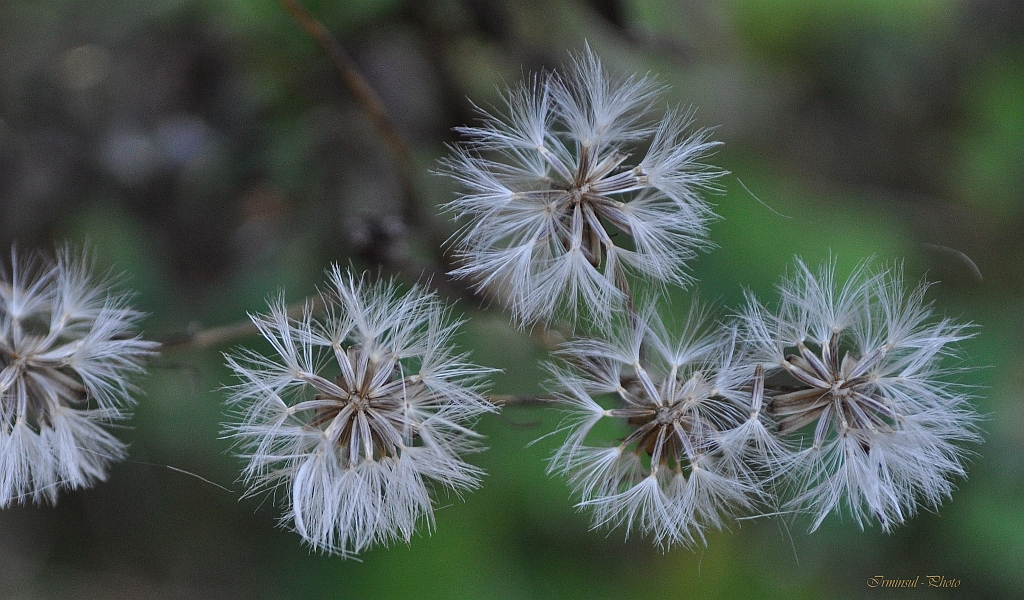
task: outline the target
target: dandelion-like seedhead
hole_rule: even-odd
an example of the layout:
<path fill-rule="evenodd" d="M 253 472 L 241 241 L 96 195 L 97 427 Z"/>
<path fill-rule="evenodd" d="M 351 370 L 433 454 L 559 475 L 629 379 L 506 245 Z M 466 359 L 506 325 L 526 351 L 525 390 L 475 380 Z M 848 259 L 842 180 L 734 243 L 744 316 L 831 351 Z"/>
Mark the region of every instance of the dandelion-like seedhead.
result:
<path fill-rule="evenodd" d="M 444 164 L 446 174 L 461 182 L 469 192 L 446 206 L 466 223 L 455 239 L 459 266 L 452 274 L 470 278 L 478 288 L 502 299 L 520 324 L 549 320 L 561 311 L 573 317 L 584 307 L 590 317 L 601 322 L 629 295 L 627 272 L 654 286 L 688 283 L 686 264 L 707 241 L 706 223 L 714 214 L 699 194 L 723 173 L 700 162 L 715 147 L 706 130 L 692 130 L 692 113 L 670 110 L 656 123 L 650 113 L 660 89 L 648 78 L 611 79 L 589 48 L 576 58 L 569 76 L 543 72 L 506 93 L 507 117 L 483 112 L 481 125 L 457 129 L 466 138 Z"/>
<path fill-rule="evenodd" d="M 128 307 L 129 296 L 111 291 L 111 278 L 93 278 L 90 274 L 91 262 L 85 254 L 77 255 L 65 247 L 52 261 L 36 253 L 21 257 L 13 250 L 10 270 L 0 275 L 0 508 L 16 503 L 56 503 L 59 489 L 85 488 L 105 479 L 109 465 L 126 457 L 126 447 L 104 427 L 128 417 L 128 409 L 134 402 L 128 376 L 142 370 L 145 359 L 156 352 L 157 344 L 143 340 L 134 332 L 142 314 Z"/>
<path fill-rule="evenodd" d="M 252 318 L 273 351 L 268 357 L 243 348 L 225 357 L 241 382 L 232 388 L 231 403 L 239 409 L 241 421 L 227 428 L 249 462 L 242 475 L 252 493 L 287 486 L 288 511 L 283 518 L 314 548 L 349 556 L 372 546 L 398 540 L 409 541 L 418 522 L 434 523 L 430 481 L 454 493 L 475 487 L 482 473 L 458 455 L 479 449 L 478 436 L 469 427 L 477 415 L 496 408 L 479 394 L 479 382 L 490 370 L 472 364 L 454 350 L 450 341 L 461 322 L 449 319 L 449 312 L 434 295 L 417 286 L 402 295 L 393 283 L 370 283 L 334 268 L 323 296 L 327 312 L 321 319 L 313 316 L 309 307 L 299 319 L 289 318 L 282 299 L 270 304 L 270 313 Z"/>
<path fill-rule="evenodd" d="M 930 304 L 924 302 L 925 284 L 906 292 L 900 267 L 873 272 L 862 264 L 844 285 L 836 285 L 834 264 L 825 265 L 816 275 L 798 260 L 795 275 L 780 286 L 782 298 L 778 311 L 771 312 L 751 296 L 743 316 L 744 341 L 766 368 L 776 390 L 766 401 L 767 411 L 777 423 L 778 433 L 800 444 L 786 462 L 794 468 L 795 496 L 788 506 L 814 514 L 813 530 L 844 501 L 860 525 L 875 518 L 886 531 L 915 514 L 919 503 L 934 510 L 953 491 L 952 477 L 965 475 L 963 442 L 978 442 L 977 418 L 964 387 L 949 380 L 950 370 L 942 365 L 943 359 L 955 353 L 954 345 L 969 336 L 969 326 L 933 317 Z"/>
<path fill-rule="evenodd" d="M 748 436 L 734 434 L 751 420 L 754 367 L 736 355 L 731 331 L 708 332 L 696 306 L 681 336 L 670 336 L 652 311 L 648 310 L 627 326 L 618 326 L 607 339 L 581 339 L 566 343 L 559 353 L 563 363 L 551 367 L 558 402 L 567 407 L 571 415 L 566 423 L 568 438 L 552 459 L 551 470 L 565 472 L 581 499 L 578 507 L 593 510 L 595 527 L 607 524 L 641 530 L 664 548 L 675 544 L 690 545 L 703 538 L 705 527 L 721 528 L 735 510 L 749 508 L 762 496 L 759 479 L 747 457 L 750 446 Z M 595 430 L 602 421 L 615 421 L 624 432 L 622 439 L 593 444 L 601 435 Z"/>

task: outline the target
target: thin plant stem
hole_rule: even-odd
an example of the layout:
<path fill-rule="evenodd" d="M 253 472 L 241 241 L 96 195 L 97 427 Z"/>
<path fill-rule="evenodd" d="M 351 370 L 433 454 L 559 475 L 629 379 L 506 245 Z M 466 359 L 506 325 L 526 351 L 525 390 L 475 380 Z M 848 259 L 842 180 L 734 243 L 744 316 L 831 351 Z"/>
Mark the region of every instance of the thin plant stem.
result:
<path fill-rule="evenodd" d="M 158 340 L 161 344 L 161 351 L 191 351 L 207 349 L 224 345 L 258 335 L 258 329 L 251 319 L 247 319 L 238 322 L 211 328 L 169 334 Z M 325 306 L 322 298 L 318 294 L 309 298 L 293 303 L 287 307 L 287 313 L 290 318 L 298 318 L 307 310 L 318 314 Z"/>
<path fill-rule="evenodd" d="M 517 395 L 493 395 L 488 398 L 494 404 L 501 407 L 510 406 L 546 406 L 550 405 L 551 401 L 547 399 L 535 396 Z"/>
<path fill-rule="evenodd" d="M 161 350 L 165 352 L 184 352 L 202 350 L 226 345 L 259 335 L 258 330 L 250 318 L 236 322 L 216 327 L 169 333 L 159 337 L 155 340 L 161 344 Z M 540 349 L 548 351 L 558 348 L 564 340 L 564 335 L 545 328 L 535 328 L 524 332 Z M 325 307 L 323 299 L 317 294 L 309 298 L 290 304 L 287 309 L 288 317 L 299 318 L 309 304 L 314 315 L 320 313 Z"/>

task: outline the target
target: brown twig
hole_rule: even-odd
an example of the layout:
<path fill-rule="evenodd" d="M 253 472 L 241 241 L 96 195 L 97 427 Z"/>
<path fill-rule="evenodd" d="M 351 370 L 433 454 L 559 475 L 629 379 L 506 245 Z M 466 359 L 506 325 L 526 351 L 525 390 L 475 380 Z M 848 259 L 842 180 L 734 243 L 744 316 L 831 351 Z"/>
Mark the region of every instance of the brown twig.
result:
<path fill-rule="evenodd" d="M 520 406 L 546 406 L 550 404 L 550 400 L 534 396 L 504 395 L 493 395 L 488 399 L 494 404 L 501 407 L 517 405 Z"/>
<path fill-rule="evenodd" d="M 258 330 L 250 318 L 233 323 L 206 329 L 196 328 L 183 332 L 174 332 L 158 337 L 155 341 L 161 342 L 161 351 L 184 352 L 194 350 L 201 350 L 224 345 L 257 335 Z M 567 333 L 554 328 L 534 327 L 522 333 L 531 339 L 537 347 L 545 351 L 551 351 L 559 348 L 563 342 L 571 336 Z M 482 308 L 481 297 L 467 287 L 459 285 L 452 279 L 434 280 L 435 286 L 441 283 L 440 288 L 454 297 L 464 300 L 475 300 L 477 308 Z M 292 303 L 287 307 L 287 314 L 294 319 L 301 316 L 307 304 L 312 304 L 311 311 L 316 314 L 324 310 L 325 306 L 322 296 L 315 295 L 310 298 Z M 410 276 L 414 270 L 410 265 L 399 269 L 398 275 L 411 283 L 421 282 L 428 271 L 422 271 L 419 277 Z M 527 403 L 510 401 L 510 405 Z"/>
<path fill-rule="evenodd" d="M 207 349 L 224 345 L 257 335 L 258 330 L 251 318 L 226 325 L 207 329 L 197 329 L 186 332 L 169 334 L 158 340 L 161 344 L 161 351 L 187 351 Z M 316 295 L 310 298 L 289 305 L 287 309 L 288 316 L 292 318 L 299 318 L 308 307 L 314 314 L 324 309 L 324 301 L 320 296 Z"/>

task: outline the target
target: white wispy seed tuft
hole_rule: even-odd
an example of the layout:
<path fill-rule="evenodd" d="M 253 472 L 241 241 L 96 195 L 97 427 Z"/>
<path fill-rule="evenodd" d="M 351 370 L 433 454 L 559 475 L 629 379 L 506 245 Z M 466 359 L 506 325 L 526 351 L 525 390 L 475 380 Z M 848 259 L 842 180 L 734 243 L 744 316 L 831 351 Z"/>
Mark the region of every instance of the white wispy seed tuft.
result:
<path fill-rule="evenodd" d="M 0 508 L 16 503 L 55 503 L 60 489 L 86 488 L 106 478 L 108 465 L 125 458 L 126 446 L 104 427 L 127 418 L 133 401 L 129 376 L 142 370 L 145 359 L 155 353 L 158 344 L 140 339 L 134 331 L 141 314 L 128 306 L 129 296 L 111 292 L 111 278 L 96 279 L 90 275 L 91 262 L 85 254 L 77 255 L 65 247 L 52 261 L 38 254 L 23 256 L 12 250 L 11 268 L 0 277 Z"/>
<path fill-rule="evenodd" d="M 288 511 L 283 518 L 315 549 L 350 556 L 373 545 L 410 540 L 418 523 L 434 524 L 430 482 L 455 493 L 476 487 L 482 472 L 458 456 L 479 449 L 478 436 L 468 427 L 479 414 L 497 409 L 479 394 L 479 381 L 492 370 L 471 364 L 451 347 L 451 339 L 461 322 L 449 319 L 448 311 L 434 295 L 417 286 L 402 295 L 393 283 L 370 283 L 334 267 L 323 298 L 327 308 L 324 318 L 313 317 L 308 308 L 300 319 L 289 318 L 282 298 L 271 304 L 269 314 L 251 317 L 274 351 L 268 357 L 243 348 L 225 356 L 240 381 L 232 390 L 231 403 L 240 411 L 240 422 L 227 427 L 249 464 L 242 475 L 253 493 L 285 486 Z"/>
<path fill-rule="evenodd" d="M 751 296 L 743 317 L 745 342 L 765 367 L 777 390 L 766 402 L 768 412 L 778 424 L 778 434 L 799 444 L 784 465 L 792 468 L 794 494 L 788 508 L 805 510 L 814 516 L 813 529 L 845 503 L 858 525 L 876 519 L 886 531 L 912 517 L 920 504 L 933 509 L 952 493 L 954 477 L 965 476 L 963 442 L 980 442 L 976 425 L 979 417 L 970 404 L 968 390 L 952 381 L 943 360 L 954 354 L 956 343 L 970 336 L 969 326 L 933 317 L 930 305 L 924 301 L 926 284 L 906 291 L 900 266 L 874 272 L 862 264 L 844 285 L 837 284 L 832 263 L 814 273 L 798 260 L 795 275 L 781 285 L 782 303 L 773 313 Z"/>
<path fill-rule="evenodd" d="M 627 533 L 636 528 L 662 546 L 691 545 L 703 540 L 706 527 L 721 528 L 738 509 L 748 509 L 763 495 L 751 462 L 743 459 L 749 450 L 746 436 L 727 435 L 747 422 L 751 411 L 753 367 L 735 356 L 730 331 L 708 332 L 696 307 L 681 336 L 669 336 L 652 310 L 640 314 L 630 326 L 619 325 L 607 339 L 580 339 L 567 343 L 559 353 L 563 361 L 552 367 L 557 401 L 567 407 L 570 415 L 564 427 L 570 435 L 551 461 L 551 470 L 566 473 L 581 499 L 578 507 L 593 511 L 595 525 L 624 526 Z M 601 439 L 601 421 L 616 422 L 623 436 L 614 441 Z"/>
<path fill-rule="evenodd" d="M 660 88 L 647 78 L 611 79 L 589 48 L 575 60 L 569 76 L 543 72 L 506 93 L 507 116 L 495 116 L 483 110 L 479 126 L 458 128 L 465 138 L 444 165 L 446 174 L 459 181 L 469 192 L 446 206 L 465 222 L 455 241 L 459 266 L 453 274 L 471 279 L 478 288 L 502 300 L 520 324 L 549 320 L 560 313 L 575 318 L 582 307 L 591 318 L 602 322 L 629 295 L 627 272 L 655 286 L 689 283 L 686 264 L 707 241 L 707 221 L 714 215 L 700 195 L 723 173 L 700 162 L 717 144 L 709 140 L 707 130 L 692 130 L 692 113 L 669 109 L 658 122 L 650 116 Z"/>

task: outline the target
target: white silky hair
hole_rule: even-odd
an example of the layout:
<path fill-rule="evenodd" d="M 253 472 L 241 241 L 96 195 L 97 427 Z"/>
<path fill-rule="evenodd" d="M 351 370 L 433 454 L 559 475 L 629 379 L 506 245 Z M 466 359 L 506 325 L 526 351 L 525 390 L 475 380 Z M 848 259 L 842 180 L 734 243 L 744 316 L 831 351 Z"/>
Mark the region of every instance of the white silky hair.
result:
<path fill-rule="evenodd" d="M 658 120 L 652 108 L 662 89 L 647 77 L 611 78 L 589 47 L 575 58 L 567 74 L 541 73 L 505 93 L 503 117 L 481 109 L 478 125 L 458 128 L 464 140 L 443 163 L 443 172 L 460 183 L 466 192 L 445 206 L 463 223 L 453 242 L 458 266 L 451 274 L 470 279 L 477 289 L 499 299 L 521 326 L 565 316 L 573 320 L 582 313 L 594 322 L 603 322 L 628 295 L 621 284 L 628 272 L 652 289 L 692 282 L 686 266 L 707 245 L 707 223 L 714 215 L 700 193 L 714 188 L 714 180 L 724 173 L 701 162 L 716 146 L 706 130 L 693 128 L 693 112 L 670 109 Z"/>
<path fill-rule="evenodd" d="M 109 464 L 125 459 L 126 446 L 105 427 L 127 419 L 135 402 L 131 376 L 143 370 L 145 360 L 155 353 L 158 344 L 141 339 L 135 332 L 142 314 L 129 307 L 130 296 L 113 292 L 114 277 L 95 277 L 88 251 L 76 252 L 64 246 L 53 260 L 38 253 L 20 254 L 13 249 L 10 270 L 0 278 L 0 508 L 16 503 L 56 503 L 59 490 L 85 488 L 106 479 Z"/>
<path fill-rule="evenodd" d="M 230 401 L 239 418 L 226 429 L 248 463 L 242 474 L 251 494 L 287 487 L 283 524 L 296 530 L 314 549 L 350 557 L 372 546 L 410 540 L 419 523 L 433 529 L 433 488 L 456 493 L 477 487 L 482 471 L 459 457 L 480 449 L 479 436 L 471 428 L 478 415 L 497 409 L 480 394 L 480 380 L 494 370 L 476 366 L 453 348 L 452 339 L 460 324 L 436 296 L 418 285 L 402 294 L 395 282 L 373 282 L 334 266 L 322 296 L 326 306 L 324 316 L 314 316 L 310 306 L 297 318 L 290 318 L 282 297 L 271 303 L 269 313 L 251 317 L 274 351 L 269 357 L 242 348 L 225 356 L 240 382 L 232 387 Z"/>
<path fill-rule="evenodd" d="M 749 387 L 753 369 L 734 355 L 732 330 L 710 330 L 700 307 L 695 304 L 681 333 L 673 335 L 663 326 L 652 307 L 640 311 L 630 323 L 619 323 L 606 336 L 578 339 L 564 344 L 557 363 L 548 364 L 555 379 L 549 384 L 568 416 L 561 427 L 569 436 L 551 459 L 549 471 L 565 473 L 579 498 L 578 508 L 592 512 L 594 526 L 624 527 L 627 535 L 635 529 L 664 548 L 702 543 L 706 528 L 721 529 L 742 510 L 749 509 L 765 495 L 750 461 L 735 458 L 748 454 L 749 439 L 727 434 L 742 425 L 751 412 Z M 604 440 L 594 431 L 599 422 L 609 420 L 624 424 L 635 432 L 651 432 L 638 439 Z M 666 463 L 660 460 L 670 449 L 674 453 Z M 638 446 L 650 438 L 653 449 Z"/>
<path fill-rule="evenodd" d="M 805 355 L 813 376 L 821 378 L 818 405 L 829 405 L 818 417 L 808 411 L 807 426 L 815 428 L 812 435 L 801 428 L 788 433 L 788 452 L 778 453 L 774 470 L 791 474 L 784 479 L 791 490 L 787 510 L 808 512 L 813 518 L 811 529 L 816 529 L 830 513 L 842 511 L 843 506 L 860 526 L 876 521 L 887 531 L 914 515 L 921 505 L 933 510 L 954 490 L 953 478 L 965 476 L 966 442 L 978 442 L 978 416 L 970 404 L 969 390 L 950 377 L 957 370 L 944 366 L 944 360 L 957 356 L 956 343 L 972 335 L 970 326 L 934 317 L 932 308 L 924 299 L 927 284 L 906 289 L 901 265 L 873 270 L 867 262 L 860 264 L 844 284 L 836 281 L 834 260 L 814 272 L 798 259 L 795 274 L 779 285 L 782 301 L 774 312 L 750 295 L 742 317 L 743 343 L 768 370 L 776 373 L 794 369 L 794 355 Z M 823 366 L 825 347 L 839 369 L 815 368 L 811 361 Z M 852 423 L 836 410 L 845 410 L 855 418 Z"/>

